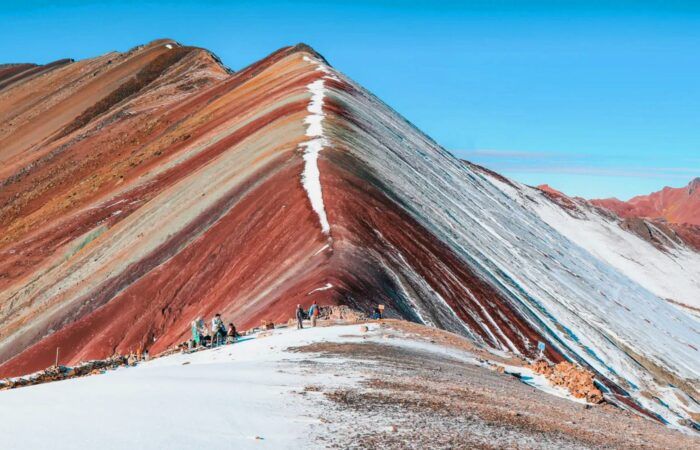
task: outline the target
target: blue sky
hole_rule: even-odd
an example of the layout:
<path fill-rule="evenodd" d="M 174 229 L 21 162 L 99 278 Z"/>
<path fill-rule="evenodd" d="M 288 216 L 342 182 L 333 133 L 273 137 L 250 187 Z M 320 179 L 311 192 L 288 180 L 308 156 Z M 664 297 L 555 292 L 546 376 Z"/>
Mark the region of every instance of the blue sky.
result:
<path fill-rule="evenodd" d="M 64 57 L 84 58 L 166 37 L 212 50 L 232 69 L 240 68 L 283 46 L 299 42 L 311 44 L 336 67 L 365 86 L 457 156 L 475 161 L 528 184 L 548 183 L 568 193 L 589 197 L 629 197 L 668 186 L 682 186 L 700 172 L 700 2 L 657 1 L 613 2 L 477 1 L 473 2 L 327 1 L 276 2 L 256 1 L 30 1 L 0 1 L 0 59 L 4 62 L 46 62 Z"/>

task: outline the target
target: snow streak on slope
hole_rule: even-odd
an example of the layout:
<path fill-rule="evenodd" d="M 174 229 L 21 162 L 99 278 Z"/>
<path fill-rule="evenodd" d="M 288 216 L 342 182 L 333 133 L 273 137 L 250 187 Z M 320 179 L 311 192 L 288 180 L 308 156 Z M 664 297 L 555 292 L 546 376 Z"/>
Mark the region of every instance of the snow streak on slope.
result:
<path fill-rule="evenodd" d="M 536 215 L 501 191 L 490 179 L 468 168 L 363 89 L 344 78 L 344 85 L 329 90 L 327 97 L 343 117 L 352 117 L 351 121 L 328 129 L 327 133 L 335 148 L 344 150 L 363 162 L 408 212 L 510 300 L 511 306 L 523 316 L 561 352 L 571 358 L 585 363 L 620 387 L 619 394 L 628 393 L 639 404 L 675 425 L 691 418 L 687 411 L 700 412 L 697 401 L 690 399 L 686 406 L 679 398 L 700 398 L 700 336 L 697 323 L 610 266 L 594 257 L 549 226 Z"/>
<path fill-rule="evenodd" d="M 330 74 L 307 85 L 309 91 L 312 95 L 308 110 L 311 114 L 304 119 L 308 127 L 305 134 L 313 139 L 299 144 L 304 150 L 303 158 L 305 162 L 302 178 L 302 183 L 308 195 L 313 210 L 318 214 L 322 232 L 328 236 L 330 229 L 324 205 L 318 165 L 318 156 L 322 149 L 330 144 L 323 134 L 323 123 L 324 115 L 323 108 L 325 88 L 323 79 L 335 79 L 334 75 Z M 320 62 L 304 55 L 304 60 L 319 67 L 319 70 L 326 72 Z"/>
<path fill-rule="evenodd" d="M 674 305 L 682 308 L 684 304 L 700 311 L 700 253 L 681 244 L 669 244 L 667 248 L 661 250 L 634 234 L 620 227 L 617 221 L 610 217 L 602 214 L 596 209 L 572 200 L 575 210 L 567 209 L 560 206 L 538 190 L 515 182 L 510 186 L 492 177 L 491 180 L 515 201 L 527 208 L 536 212 L 540 218 L 560 233 L 598 258 L 606 262 L 645 288 L 662 298 L 674 300 Z M 684 308 L 684 311 L 692 313 L 692 309 Z"/>

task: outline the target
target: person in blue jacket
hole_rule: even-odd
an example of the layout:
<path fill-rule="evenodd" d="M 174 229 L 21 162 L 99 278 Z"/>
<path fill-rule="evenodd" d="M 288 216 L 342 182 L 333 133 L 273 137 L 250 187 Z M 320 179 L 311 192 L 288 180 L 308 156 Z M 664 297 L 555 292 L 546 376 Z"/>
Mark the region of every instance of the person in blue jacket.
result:
<path fill-rule="evenodd" d="M 311 320 L 311 326 L 314 327 L 316 326 L 316 322 L 320 312 L 319 307 L 316 301 L 314 301 L 309 310 L 308 314 Z"/>

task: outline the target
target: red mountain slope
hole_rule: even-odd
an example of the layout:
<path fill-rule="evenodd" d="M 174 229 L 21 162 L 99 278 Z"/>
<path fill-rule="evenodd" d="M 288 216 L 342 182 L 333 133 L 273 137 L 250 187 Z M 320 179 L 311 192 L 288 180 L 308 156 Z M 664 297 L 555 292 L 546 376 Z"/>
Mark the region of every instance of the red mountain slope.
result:
<path fill-rule="evenodd" d="M 667 222 L 677 224 L 688 224 L 700 226 L 700 177 L 692 180 L 687 186 L 679 188 L 666 187 L 659 191 L 646 195 L 637 196 L 625 202 L 615 198 L 590 200 L 594 204 L 611 210 L 623 217 L 641 217 L 655 219 L 663 219 Z"/>

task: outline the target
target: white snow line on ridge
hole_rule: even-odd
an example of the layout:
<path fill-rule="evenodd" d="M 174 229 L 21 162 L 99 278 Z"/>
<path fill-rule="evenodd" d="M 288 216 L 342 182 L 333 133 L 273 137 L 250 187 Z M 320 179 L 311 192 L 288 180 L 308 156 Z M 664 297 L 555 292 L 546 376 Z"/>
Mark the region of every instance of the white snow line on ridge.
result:
<path fill-rule="evenodd" d="M 313 254 L 313 256 L 315 256 L 322 252 L 330 247 L 329 244 L 325 244 L 324 246 Z"/>
<path fill-rule="evenodd" d="M 303 120 L 307 125 L 306 136 L 311 137 L 308 141 L 300 143 L 299 147 L 304 149 L 303 158 L 305 163 L 301 178 L 302 184 L 308 195 L 312 208 L 319 217 L 322 232 L 328 236 L 330 232 L 330 227 L 327 217 L 323 200 L 318 163 L 318 156 L 321 150 L 330 144 L 323 134 L 323 120 L 325 116 L 323 108 L 325 93 L 324 79 L 337 79 L 328 68 L 319 62 L 304 55 L 303 60 L 316 65 L 317 69 L 327 74 L 327 75 L 310 83 L 307 88 L 312 95 L 311 100 L 307 108 L 310 114 Z"/>
<path fill-rule="evenodd" d="M 333 287 L 334 286 L 330 283 L 326 283 L 324 286 L 317 288 L 309 292 L 307 295 L 311 294 L 315 292 L 328 290 L 329 289 Z"/>

